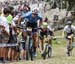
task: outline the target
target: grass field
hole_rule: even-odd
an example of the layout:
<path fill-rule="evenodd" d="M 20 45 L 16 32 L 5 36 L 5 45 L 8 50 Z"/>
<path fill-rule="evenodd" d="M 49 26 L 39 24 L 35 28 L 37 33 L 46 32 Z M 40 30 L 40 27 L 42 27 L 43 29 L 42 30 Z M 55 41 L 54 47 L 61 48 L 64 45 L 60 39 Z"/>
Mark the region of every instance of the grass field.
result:
<path fill-rule="evenodd" d="M 53 40 L 53 46 L 52 44 L 53 48 L 53 51 L 52 56 L 49 60 L 48 58 L 45 60 L 42 59 L 41 56 L 40 52 L 38 50 L 38 55 L 36 59 L 33 61 L 23 61 L 8 63 L 11 64 L 75 64 L 75 48 L 73 49 L 72 56 L 68 57 L 66 53 L 66 43 L 65 39 L 58 39 L 56 40 L 57 41 Z M 61 32 L 63 31 L 59 31 L 55 32 L 55 35 L 61 35 Z"/>

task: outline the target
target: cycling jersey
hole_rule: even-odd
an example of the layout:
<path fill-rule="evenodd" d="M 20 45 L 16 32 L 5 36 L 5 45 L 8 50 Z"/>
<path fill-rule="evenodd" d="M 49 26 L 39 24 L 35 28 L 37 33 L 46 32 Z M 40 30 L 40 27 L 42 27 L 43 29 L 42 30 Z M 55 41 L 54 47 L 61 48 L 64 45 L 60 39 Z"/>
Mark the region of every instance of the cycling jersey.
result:
<path fill-rule="evenodd" d="M 27 18 L 29 21 L 29 23 L 37 23 L 37 21 L 42 19 L 42 18 L 39 13 L 34 19 L 32 16 L 32 12 L 29 12 L 25 14 L 21 17 L 23 18 Z"/>
<path fill-rule="evenodd" d="M 44 34 L 47 38 L 48 35 L 53 36 L 53 31 L 47 28 L 45 31 L 41 28 L 40 34 L 41 38 L 44 38 Z"/>
<path fill-rule="evenodd" d="M 42 20 L 42 18 L 39 13 L 34 19 L 32 16 L 32 12 L 27 12 L 29 13 L 25 13 L 22 17 L 24 20 L 25 18 L 29 20 L 28 21 L 26 25 L 26 27 L 31 27 L 32 29 L 33 34 L 35 32 L 37 32 L 37 29 L 33 29 L 38 27 L 37 26 L 38 22 L 37 24 L 38 20 Z"/>
<path fill-rule="evenodd" d="M 65 26 L 64 30 L 67 34 L 68 35 L 74 34 L 75 28 L 74 24 L 73 26 L 72 24 L 70 28 L 67 24 L 67 26 Z"/>

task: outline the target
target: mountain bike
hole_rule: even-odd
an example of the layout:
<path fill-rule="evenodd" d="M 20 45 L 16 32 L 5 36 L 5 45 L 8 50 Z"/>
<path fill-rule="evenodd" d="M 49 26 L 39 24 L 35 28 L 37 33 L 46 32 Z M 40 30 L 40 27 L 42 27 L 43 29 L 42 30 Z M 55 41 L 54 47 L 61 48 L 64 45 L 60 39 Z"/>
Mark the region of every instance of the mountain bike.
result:
<path fill-rule="evenodd" d="M 48 56 L 48 58 L 50 58 L 52 54 L 52 44 L 48 42 L 50 41 L 47 41 L 50 39 L 46 40 L 48 39 L 45 39 L 46 41 L 43 42 L 46 43 L 45 49 L 42 55 L 43 59 L 46 59 L 47 54 Z"/>
<path fill-rule="evenodd" d="M 68 36 L 68 40 L 67 51 L 68 56 L 72 56 L 71 55 L 73 48 L 73 37 L 72 36 Z"/>
<path fill-rule="evenodd" d="M 33 43 L 32 32 L 32 28 L 27 28 L 27 34 L 26 47 L 26 60 L 29 60 L 29 55 L 32 61 L 34 57 L 33 56 L 33 50 L 34 52 L 33 47 Z"/>

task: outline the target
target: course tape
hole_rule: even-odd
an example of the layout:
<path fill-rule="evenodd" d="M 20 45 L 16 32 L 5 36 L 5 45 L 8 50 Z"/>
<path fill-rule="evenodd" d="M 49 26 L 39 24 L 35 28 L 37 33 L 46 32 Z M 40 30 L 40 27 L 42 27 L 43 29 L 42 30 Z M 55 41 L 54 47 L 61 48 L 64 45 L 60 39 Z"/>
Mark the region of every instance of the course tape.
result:
<path fill-rule="evenodd" d="M 4 43 L 0 43 L 0 47 L 11 47 L 18 46 L 18 43 L 12 43 L 14 44 L 10 43 L 12 44 Z M 59 36 L 55 36 L 51 38 L 59 38 L 60 39 L 65 37 Z M 75 37 L 74 36 L 74 38 L 75 38 Z"/>
<path fill-rule="evenodd" d="M 58 36 L 53 36 L 52 38 L 62 39 L 66 37 Z M 75 37 L 74 36 L 74 38 L 75 38 Z"/>
<path fill-rule="evenodd" d="M 0 43 L 0 47 L 11 47 L 18 46 L 18 43 L 14 44 L 16 43 L 12 44 L 4 43 Z"/>

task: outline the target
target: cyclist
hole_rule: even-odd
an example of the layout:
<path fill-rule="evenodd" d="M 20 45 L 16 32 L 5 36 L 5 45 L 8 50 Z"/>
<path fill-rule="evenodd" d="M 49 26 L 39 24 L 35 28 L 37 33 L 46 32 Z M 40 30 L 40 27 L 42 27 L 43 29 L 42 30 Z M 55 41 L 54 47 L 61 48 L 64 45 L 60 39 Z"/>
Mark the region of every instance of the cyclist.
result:
<path fill-rule="evenodd" d="M 50 41 L 52 41 L 52 37 L 50 37 L 54 35 L 54 34 L 53 30 L 49 27 L 47 22 L 43 22 L 42 26 L 41 27 L 40 35 L 41 45 L 42 55 L 44 51 L 44 43 L 45 38 L 49 40 L 48 41 L 48 44 L 49 42 L 52 46 L 52 42 Z M 44 37 L 46 38 L 43 37 L 45 36 L 47 37 Z"/>
<path fill-rule="evenodd" d="M 42 21 L 42 18 L 38 12 L 40 12 L 36 9 L 35 9 L 33 10 L 31 11 L 33 12 L 28 12 L 28 13 L 23 15 L 19 20 L 19 25 L 21 23 L 21 19 L 23 19 L 27 18 L 28 19 L 27 26 L 27 27 L 31 27 L 32 28 L 32 32 L 34 32 L 33 34 L 33 38 L 34 44 L 33 42 L 34 47 L 33 45 L 34 49 L 34 55 L 36 55 L 36 50 L 38 42 L 37 44 L 36 40 L 37 42 L 37 30 L 34 30 L 34 28 L 37 28 L 37 21 L 40 20 L 39 22 L 40 22 L 39 24 L 43 23 L 40 21 Z M 25 39 L 27 35 L 24 33 L 24 34 Z"/>
<path fill-rule="evenodd" d="M 62 35 L 63 33 L 63 37 L 64 35 L 68 41 L 67 42 L 67 54 L 69 55 L 68 49 L 70 49 L 71 52 L 73 48 L 72 46 L 74 41 L 73 37 L 74 37 L 75 26 L 73 25 L 72 24 L 72 20 L 68 20 L 67 23 L 66 27 L 65 25 Z M 65 34 L 66 34 L 66 35 L 65 36 Z"/>

